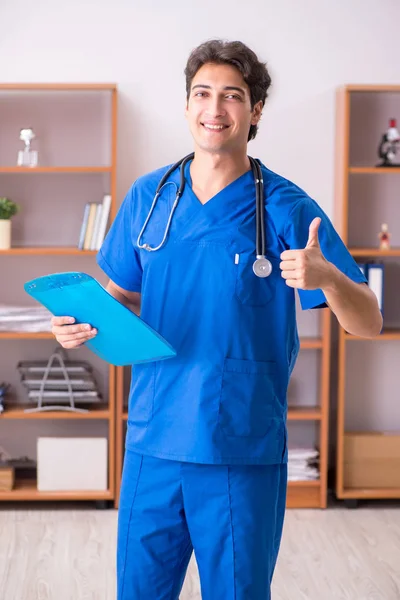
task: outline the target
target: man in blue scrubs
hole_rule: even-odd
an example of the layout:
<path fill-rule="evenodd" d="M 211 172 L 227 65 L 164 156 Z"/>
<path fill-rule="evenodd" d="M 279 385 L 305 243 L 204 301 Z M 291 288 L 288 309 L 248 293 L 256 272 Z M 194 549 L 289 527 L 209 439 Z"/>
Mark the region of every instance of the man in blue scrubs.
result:
<path fill-rule="evenodd" d="M 107 290 L 160 333 L 178 352 L 174 359 L 133 366 L 125 458 L 120 499 L 118 538 L 118 600 L 177 600 L 193 548 L 199 569 L 203 600 L 269 600 L 270 586 L 280 544 L 285 508 L 287 478 L 286 391 L 299 349 L 294 295 L 297 288 L 303 310 L 329 306 L 347 332 L 370 338 L 381 332 L 382 320 L 375 296 L 323 210 L 302 189 L 262 165 L 265 193 L 266 255 L 273 265 L 271 276 L 259 279 L 251 269 L 255 258 L 255 185 L 247 152 L 247 142 L 255 137 L 271 80 L 265 65 L 241 42 L 209 41 L 193 51 L 185 69 L 187 92 L 186 115 L 194 141 L 195 156 L 184 168 L 185 188 L 171 222 L 165 244 L 156 252 L 138 248 L 141 243 L 156 248 L 162 240 L 180 179 L 179 169 L 174 171 L 163 189 L 138 246 L 138 236 L 149 213 L 157 186 L 167 167 L 141 177 L 131 187 L 99 253 L 98 263 L 110 278 Z M 53 331 L 64 348 L 76 347 L 97 333 L 90 326 L 70 325 L 67 317 L 53 320 Z"/>

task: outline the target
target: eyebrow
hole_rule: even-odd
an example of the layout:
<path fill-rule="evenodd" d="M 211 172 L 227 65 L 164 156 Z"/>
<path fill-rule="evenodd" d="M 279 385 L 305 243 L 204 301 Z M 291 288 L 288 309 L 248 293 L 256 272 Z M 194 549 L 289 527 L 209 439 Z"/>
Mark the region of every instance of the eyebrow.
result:
<path fill-rule="evenodd" d="M 237 91 L 244 95 L 245 95 L 245 90 L 239 87 L 235 86 L 226 86 L 222 89 L 225 91 Z M 199 88 L 211 89 L 211 86 L 209 85 L 201 84 L 197 84 L 192 87 L 192 90 Z"/>

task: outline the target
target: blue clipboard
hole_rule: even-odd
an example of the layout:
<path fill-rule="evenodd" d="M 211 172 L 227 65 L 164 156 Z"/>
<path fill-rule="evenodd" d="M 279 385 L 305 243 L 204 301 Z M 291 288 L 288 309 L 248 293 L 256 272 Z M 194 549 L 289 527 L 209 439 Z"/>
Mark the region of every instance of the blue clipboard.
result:
<path fill-rule="evenodd" d="M 171 358 L 177 354 L 167 341 L 163 339 L 160 335 L 126 307 L 115 299 L 96 279 L 83 272 L 66 272 L 52 274 L 34 279 L 24 284 L 24 289 L 27 293 L 44 306 L 55 316 L 69 316 L 74 317 L 76 323 L 88 323 L 99 331 L 92 340 L 87 341 L 84 345 L 108 363 L 118 366 L 129 365 Z"/>

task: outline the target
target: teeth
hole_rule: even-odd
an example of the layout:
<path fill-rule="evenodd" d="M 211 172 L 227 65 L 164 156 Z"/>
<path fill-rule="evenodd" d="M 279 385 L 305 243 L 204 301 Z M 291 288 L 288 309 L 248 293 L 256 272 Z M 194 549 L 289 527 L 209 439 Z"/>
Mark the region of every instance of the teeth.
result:
<path fill-rule="evenodd" d="M 216 130 L 222 130 L 224 127 L 224 125 L 216 125 L 204 124 L 205 128 Z"/>

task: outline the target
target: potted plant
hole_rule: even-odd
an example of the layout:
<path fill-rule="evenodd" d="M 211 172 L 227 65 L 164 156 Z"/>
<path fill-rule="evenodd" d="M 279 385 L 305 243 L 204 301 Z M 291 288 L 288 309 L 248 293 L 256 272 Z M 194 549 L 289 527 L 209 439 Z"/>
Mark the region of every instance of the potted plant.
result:
<path fill-rule="evenodd" d="M 9 249 L 11 246 L 11 217 L 15 215 L 18 211 L 19 207 L 16 203 L 9 199 L 5 197 L 0 197 L 0 250 Z"/>

